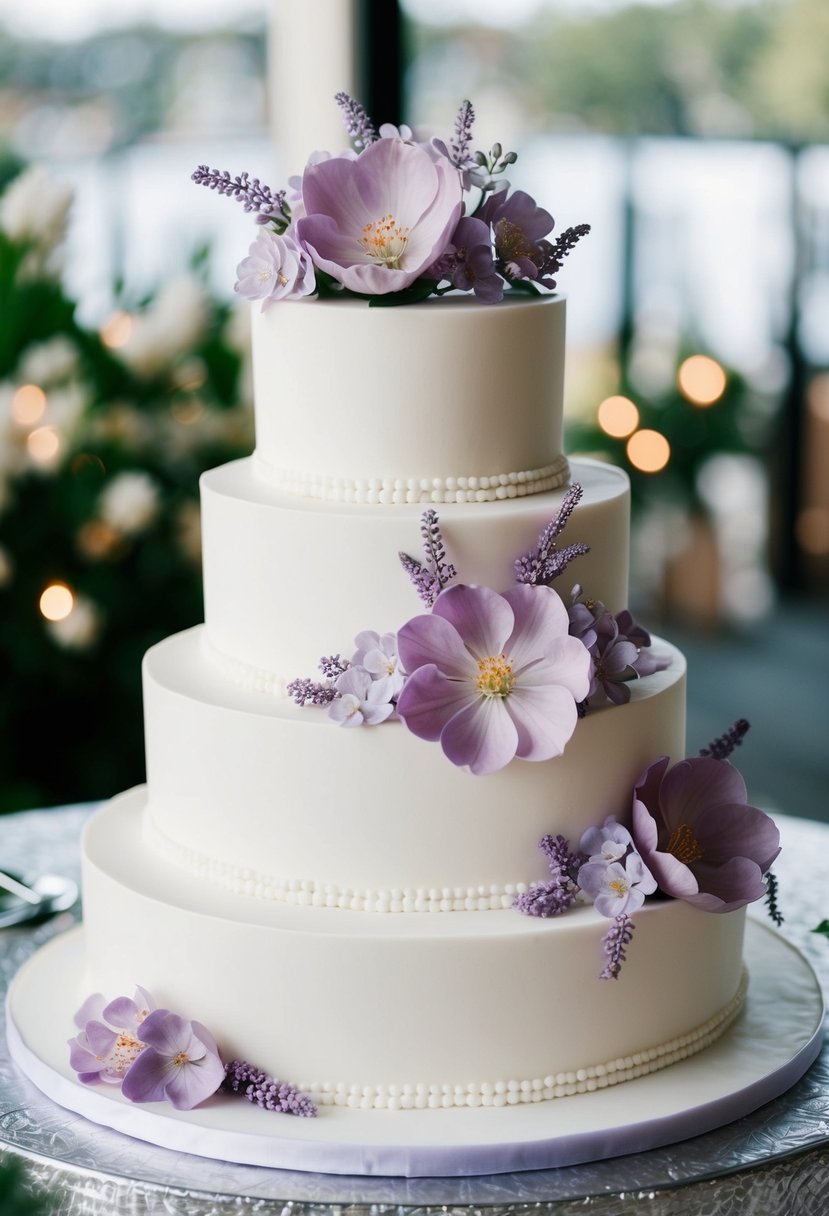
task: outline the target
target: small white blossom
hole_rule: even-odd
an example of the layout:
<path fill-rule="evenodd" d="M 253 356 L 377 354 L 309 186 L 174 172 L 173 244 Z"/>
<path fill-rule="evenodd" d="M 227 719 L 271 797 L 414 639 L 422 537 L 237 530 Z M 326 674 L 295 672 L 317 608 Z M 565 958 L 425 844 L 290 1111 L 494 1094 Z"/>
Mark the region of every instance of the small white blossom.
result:
<path fill-rule="evenodd" d="M 23 383 L 34 383 L 43 388 L 64 380 L 76 373 L 78 366 L 78 353 L 75 345 L 66 335 L 57 335 L 47 341 L 33 344 L 26 348 L 19 362 L 17 370 L 17 378 Z"/>
<path fill-rule="evenodd" d="M 120 473 L 103 490 L 99 500 L 99 513 L 102 520 L 124 535 L 136 535 L 148 527 L 156 517 L 160 508 L 160 490 L 156 481 L 148 473 L 135 471 Z"/>
<path fill-rule="evenodd" d="M 32 278 L 44 273 L 52 273 L 56 268 L 54 254 L 65 238 L 68 214 L 73 198 L 73 188 L 54 177 L 44 165 L 35 165 L 26 169 L 12 181 L 0 199 L 0 228 L 13 243 L 32 243 L 33 249 L 23 269 L 26 277 Z"/>
<path fill-rule="evenodd" d="M 207 297 L 203 284 L 192 275 L 180 275 L 169 281 L 152 304 L 142 313 L 134 317 L 129 339 L 116 351 L 123 362 L 139 375 L 152 377 L 168 369 L 182 355 L 190 352 L 203 336 L 209 319 Z"/>

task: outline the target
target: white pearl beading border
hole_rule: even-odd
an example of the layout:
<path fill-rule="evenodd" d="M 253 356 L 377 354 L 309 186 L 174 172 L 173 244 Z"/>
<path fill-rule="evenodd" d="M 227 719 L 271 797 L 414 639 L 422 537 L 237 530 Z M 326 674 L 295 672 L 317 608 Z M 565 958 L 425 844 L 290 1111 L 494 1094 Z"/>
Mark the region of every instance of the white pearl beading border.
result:
<path fill-rule="evenodd" d="M 738 1015 L 744 1002 L 748 985 L 748 973 L 743 966 L 740 984 L 734 998 L 720 1011 L 698 1028 L 660 1045 L 592 1066 L 531 1079 L 473 1083 L 464 1085 L 440 1084 L 409 1084 L 377 1086 L 363 1086 L 338 1082 L 299 1081 L 298 1087 L 321 1105 L 383 1110 L 438 1109 L 457 1107 L 499 1107 L 551 1100 L 599 1090 L 653 1073 L 696 1054 L 709 1046 L 725 1032 Z"/>
<path fill-rule="evenodd" d="M 158 827 L 146 812 L 143 830 L 149 847 L 169 862 L 200 880 L 237 895 L 298 906 L 375 913 L 400 913 L 483 912 L 511 908 L 516 896 L 527 889 L 527 883 L 495 884 L 448 888 L 384 888 L 348 887 L 312 879 L 281 878 L 214 858 L 170 839 Z"/>
<path fill-rule="evenodd" d="M 474 475 L 440 478 L 397 478 L 391 477 L 353 478 L 294 472 L 275 468 L 258 453 L 254 453 L 254 465 L 262 477 L 278 489 L 293 496 L 343 503 L 393 505 L 411 504 L 479 503 L 533 495 L 559 488 L 569 480 L 569 467 L 566 457 L 561 455 L 553 463 L 538 469 L 487 475 Z"/>
<path fill-rule="evenodd" d="M 221 676 L 229 682 L 245 690 L 279 698 L 287 698 L 287 686 L 289 679 L 263 668 L 259 668 L 228 656 L 219 650 L 204 636 L 202 640 L 202 648 L 204 655 Z"/>

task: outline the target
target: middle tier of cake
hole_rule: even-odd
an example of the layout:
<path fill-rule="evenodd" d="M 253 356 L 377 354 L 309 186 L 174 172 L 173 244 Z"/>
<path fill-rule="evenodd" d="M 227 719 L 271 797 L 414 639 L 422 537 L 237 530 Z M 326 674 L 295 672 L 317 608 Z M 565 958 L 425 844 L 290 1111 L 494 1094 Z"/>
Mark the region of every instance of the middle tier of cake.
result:
<path fill-rule="evenodd" d="M 498 773 L 478 778 L 448 762 L 439 745 L 415 738 L 399 720 L 350 731 L 330 723 L 325 709 L 295 706 L 287 696 L 276 697 L 229 683 L 209 658 L 203 625 L 159 643 L 144 659 L 144 698 L 149 796 L 145 824 L 154 849 L 181 868 L 223 888 L 273 901 L 346 909 L 397 912 L 432 912 L 499 909 L 510 906 L 517 889 L 546 876 L 545 860 L 537 845 L 543 835 L 561 833 L 576 845 L 584 829 L 601 824 L 609 814 L 629 822 L 634 784 L 645 768 L 661 755 L 682 758 L 685 739 L 685 661 L 678 650 L 657 639 L 653 648 L 668 661 L 665 669 L 631 685 L 631 702 L 590 711 L 578 724 L 562 755 L 540 763 L 516 760 Z"/>

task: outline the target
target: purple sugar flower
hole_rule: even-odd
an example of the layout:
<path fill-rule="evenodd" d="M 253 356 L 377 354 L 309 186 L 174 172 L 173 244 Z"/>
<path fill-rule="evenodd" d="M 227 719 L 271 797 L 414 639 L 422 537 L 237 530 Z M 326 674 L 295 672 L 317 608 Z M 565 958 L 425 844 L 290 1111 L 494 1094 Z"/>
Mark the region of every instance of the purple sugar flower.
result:
<path fill-rule="evenodd" d="M 394 711 L 393 697 L 395 692 L 395 678 L 390 676 L 373 679 L 371 673 L 362 667 L 352 665 L 335 681 L 339 696 L 331 703 L 328 713 L 330 719 L 342 726 L 353 727 L 364 725 L 375 725 L 387 719 Z"/>
<path fill-rule="evenodd" d="M 397 703 L 398 714 L 417 737 L 439 742 L 449 760 L 478 774 L 493 773 L 514 759 L 543 760 L 561 754 L 577 723 L 576 702 L 584 698 L 589 682 L 589 655 L 581 642 L 567 636 L 567 614 L 558 596 L 550 589 L 518 586 L 501 595 L 485 587 L 454 585 L 437 597 L 432 613 L 411 619 L 398 633 L 399 654 L 409 676 Z"/>
<path fill-rule="evenodd" d="M 503 298 L 504 280 L 496 273 L 491 244 L 491 235 L 488 226 L 479 219 L 464 216 L 459 222 L 452 237 L 452 265 L 448 275 L 456 288 L 462 291 L 472 290 L 477 297 L 486 303 L 499 301 Z"/>
<path fill-rule="evenodd" d="M 554 226 L 553 218 L 547 211 L 537 205 L 534 199 L 524 191 L 517 191 L 511 194 L 506 191 L 500 191 L 489 198 L 481 210 L 481 218 L 491 225 L 494 234 L 496 254 L 499 266 L 510 279 L 526 279 L 544 281 L 540 273 L 544 255 L 542 241 Z"/>
<path fill-rule="evenodd" d="M 588 649 L 592 659 L 591 682 L 587 701 L 594 704 L 609 701 L 613 704 L 626 704 L 630 699 L 629 681 L 644 677 L 666 666 L 667 660 L 651 654 L 647 649 L 650 645 L 650 637 L 626 609 L 616 615 L 611 614 L 600 601 L 587 600 L 579 603 L 582 591 L 578 583 L 573 589 L 571 606 L 568 610 L 571 636 L 578 637 Z"/>
<path fill-rule="evenodd" d="M 543 883 L 538 883 L 518 895 L 513 902 L 513 907 L 526 915 L 548 918 L 559 915 L 575 903 L 579 890 L 576 879 L 581 859 L 571 851 L 567 839 L 560 834 L 556 836 L 548 835 L 542 838 L 539 845 L 547 858 L 551 879 Z"/>
<path fill-rule="evenodd" d="M 445 157 L 435 156 L 421 146 L 391 138 L 371 142 L 356 159 L 334 158 L 306 166 L 301 192 L 305 214 L 296 225 L 298 241 L 310 252 L 315 264 L 353 292 L 380 296 L 408 288 L 444 251 L 461 214 L 462 196 L 460 173 Z"/>
<path fill-rule="evenodd" d="M 304 1117 L 316 1117 L 317 1109 L 311 1098 L 289 1083 L 280 1081 L 245 1061 L 234 1060 L 226 1066 L 222 1088 L 228 1092 L 242 1095 L 249 1101 L 267 1110 Z"/>
<path fill-rule="evenodd" d="M 358 648 L 352 659 L 352 666 L 360 667 L 370 675 L 373 680 L 387 679 L 389 683 L 390 699 L 395 699 L 403 686 L 405 678 L 401 669 L 399 660 L 396 635 L 390 632 L 381 636 L 373 631 L 362 631 L 355 639 L 355 644 Z"/>
<path fill-rule="evenodd" d="M 147 1046 L 128 1070 L 123 1080 L 122 1093 L 131 1101 L 139 1103 L 167 1100 L 178 1110 L 190 1110 L 217 1091 L 224 1078 L 225 1071 L 212 1036 L 200 1023 L 187 1020 L 168 1010 L 160 1009 L 150 1014 L 143 1023 L 141 1030 L 143 1041 Z"/>
<path fill-rule="evenodd" d="M 608 864 L 622 859 L 633 844 L 630 832 L 612 816 L 608 816 L 601 827 L 587 829 L 582 835 L 579 846 L 581 853 L 586 855 L 590 863 L 601 862 Z"/>
<path fill-rule="evenodd" d="M 307 677 L 300 677 L 289 682 L 286 687 L 286 691 L 298 706 L 303 707 L 309 704 L 319 707 L 329 705 L 336 700 L 339 696 L 336 686 L 329 681 L 323 682 L 316 682 Z"/>
<path fill-rule="evenodd" d="M 651 894 L 656 890 L 657 883 L 637 852 L 632 852 L 622 859 L 610 861 L 589 861 L 579 868 L 577 879 L 578 885 L 592 899 L 597 912 L 604 917 L 615 918 L 621 914 L 629 915 L 642 907 L 646 895 Z"/>
<path fill-rule="evenodd" d="M 238 265 L 235 292 L 250 300 L 262 300 L 262 311 L 272 302 L 278 300 L 300 299 L 313 293 L 316 289 L 315 275 L 312 261 L 305 249 L 289 234 L 281 236 L 264 229 L 251 246 L 248 256 Z"/>
<path fill-rule="evenodd" d="M 664 756 L 648 767 L 636 784 L 633 801 L 632 833 L 636 846 L 663 892 L 711 912 L 728 912 L 762 897 L 766 892 L 764 877 L 780 851 L 778 830 L 769 816 L 746 803 L 746 786 L 740 774 L 729 762 L 706 757 L 694 757 L 682 761 L 669 770 L 669 759 Z"/>
<path fill-rule="evenodd" d="M 516 581 L 523 584 L 538 585 L 550 582 L 559 576 L 573 558 L 589 551 L 589 547 L 581 541 L 559 550 L 558 540 L 583 494 L 583 487 L 575 482 L 565 493 L 558 511 L 541 533 L 534 549 L 518 558 L 514 563 Z"/>
<path fill-rule="evenodd" d="M 138 987 L 133 998 L 121 997 L 109 1002 L 98 992 L 87 999 L 75 1015 L 74 1020 L 81 1033 L 69 1041 L 71 1066 L 78 1074 L 78 1079 L 86 1085 L 101 1081 L 112 1084 L 120 1084 L 126 1072 L 144 1049 L 143 1026 L 148 1016 L 155 1008 L 154 1000 L 144 989 Z"/>
<path fill-rule="evenodd" d="M 607 962 L 599 977 L 601 980 L 618 979 L 623 964 L 626 960 L 626 948 L 632 939 L 635 926 L 630 917 L 625 913 L 621 913 L 616 917 L 602 940 L 602 944 Z"/>

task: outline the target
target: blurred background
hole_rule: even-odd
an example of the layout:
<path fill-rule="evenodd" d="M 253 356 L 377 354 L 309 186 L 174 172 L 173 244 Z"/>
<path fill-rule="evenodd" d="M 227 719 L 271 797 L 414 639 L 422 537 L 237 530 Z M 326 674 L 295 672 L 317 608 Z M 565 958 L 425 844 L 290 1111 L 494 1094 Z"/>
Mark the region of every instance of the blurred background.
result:
<path fill-rule="evenodd" d="M 200 470 L 249 452 L 253 443 L 245 310 L 233 304 L 234 269 L 254 235 L 249 215 L 188 181 L 198 163 L 252 173 L 277 189 L 302 168 L 301 152 L 347 141 L 321 128 L 296 93 L 316 81 L 334 130 L 341 128 L 330 94 L 345 87 L 364 100 L 376 122 L 406 120 L 445 136 L 464 97 L 476 104 L 476 146 L 500 142 L 520 155 L 510 179 L 554 213 L 558 229 L 586 221 L 593 227 L 559 277 L 568 298 L 568 451 L 610 459 L 630 472 L 634 491 L 633 607 L 646 623 L 671 635 L 689 654 L 689 754 L 744 715 L 754 728 L 737 759 L 758 805 L 828 820 L 829 629 L 829 8 L 824 0 L 358 0 L 178 0 L 0 0 L 0 811 L 105 797 L 144 778 L 139 661 L 149 644 L 202 618 L 197 483 Z M 322 21 L 340 25 L 342 37 L 320 38 Z M 352 78 L 334 75 L 344 55 Z"/>

